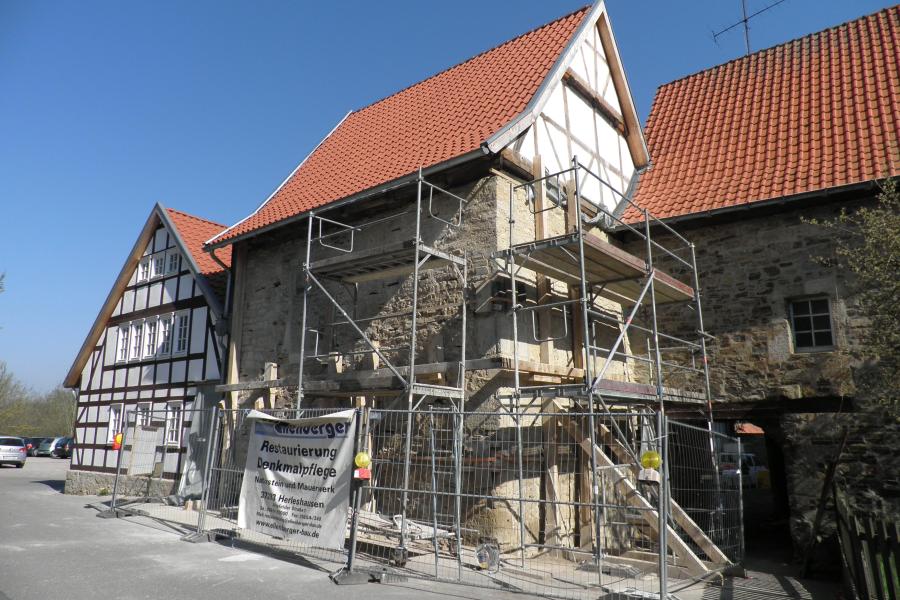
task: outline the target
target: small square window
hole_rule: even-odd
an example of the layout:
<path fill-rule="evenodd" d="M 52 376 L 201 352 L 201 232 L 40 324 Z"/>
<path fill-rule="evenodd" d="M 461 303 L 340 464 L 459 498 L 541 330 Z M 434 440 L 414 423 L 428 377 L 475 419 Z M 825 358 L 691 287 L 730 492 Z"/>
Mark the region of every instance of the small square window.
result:
<path fill-rule="evenodd" d="M 795 350 L 804 351 L 827 349 L 833 348 L 834 344 L 833 326 L 830 311 L 830 303 L 827 297 L 794 300 L 790 301 L 790 318 Z"/>

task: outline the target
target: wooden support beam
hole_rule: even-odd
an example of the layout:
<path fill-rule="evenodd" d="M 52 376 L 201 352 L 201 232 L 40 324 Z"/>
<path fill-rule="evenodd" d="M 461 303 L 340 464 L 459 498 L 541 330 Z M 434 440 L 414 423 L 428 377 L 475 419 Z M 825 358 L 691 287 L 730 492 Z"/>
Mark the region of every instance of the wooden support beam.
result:
<path fill-rule="evenodd" d="M 711 562 L 718 564 L 731 564 L 730 560 L 681 507 L 672 499 L 670 509 L 674 520 L 703 551 Z M 602 441 L 611 448 L 613 453 L 621 463 L 631 463 L 632 459 L 623 444 L 615 438 L 611 430 L 601 423 L 599 429 Z M 631 468 L 634 473 L 638 471 L 637 466 L 632 464 Z"/>
<path fill-rule="evenodd" d="M 614 43 L 611 29 L 606 19 L 600 19 L 597 25 L 602 47 L 607 60 L 612 81 L 620 106 L 627 107 L 631 102 L 630 92 L 624 77 L 624 72 Z M 625 137 L 635 168 L 642 168 L 649 164 L 650 158 L 642 137 L 641 128 L 634 110 L 624 109 L 624 119 L 626 130 Z"/>
<path fill-rule="evenodd" d="M 610 104 L 600 95 L 596 91 L 592 89 L 588 83 L 570 68 L 566 70 L 563 76 L 563 82 L 571 89 L 591 105 L 620 135 L 625 136 L 627 131 L 623 116 Z"/>
<path fill-rule="evenodd" d="M 542 423 L 542 437 L 545 461 L 544 493 L 543 495 L 546 502 L 544 529 L 545 534 L 544 543 L 548 546 L 563 546 L 566 537 L 562 529 L 562 520 L 559 510 L 560 497 L 559 492 L 558 445 L 558 419 L 554 416 L 544 416 Z M 559 409 L 552 400 L 549 400 L 542 405 L 542 412 L 556 413 Z"/>
<path fill-rule="evenodd" d="M 544 239 L 547 235 L 546 212 L 544 212 L 545 189 L 543 179 L 535 186 L 534 195 L 534 228 L 535 232 L 534 239 L 539 240 Z M 552 300 L 552 285 L 549 278 L 541 274 L 536 274 L 537 305 L 542 305 Z M 542 337 L 549 337 L 552 333 L 552 324 L 551 313 L 546 310 L 540 310 L 537 315 L 539 332 Z M 540 344 L 540 362 L 545 363 L 551 363 L 552 342 L 543 340 Z M 543 175 L 542 159 L 540 155 L 535 155 L 532 165 L 532 179 L 540 179 Z"/>
<path fill-rule="evenodd" d="M 566 426 L 569 433 L 589 457 L 593 454 L 595 463 L 599 466 L 607 467 L 606 471 L 613 473 L 615 489 L 630 506 L 637 508 L 640 515 L 648 525 L 652 531 L 658 535 L 659 527 L 658 511 L 638 489 L 625 472 L 621 472 L 621 467 L 616 468 L 616 464 L 596 445 L 592 445 L 589 436 L 586 431 L 571 419 L 567 419 Z M 667 525 L 667 532 L 668 548 L 672 550 L 676 557 L 684 561 L 687 569 L 694 576 L 706 575 L 709 571 L 707 567 L 671 526 Z"/>
<path fill-rule="evenodd" d="M 246 285 L 246 275 L 244 271 L 246 267 L 246 245 L 238 243 L 234 246 L 233 251 L 232 270 L 233 284 L 228 345 L 228 360 L 225 384 L 238 384 L 240 377 L 240 351 L 243 326 L 244 302 L 244 297 Z M 230 391 L 228 398 L 227 408 L 234 410 L 238 408 L 239 397 L 237 391 Z"/>

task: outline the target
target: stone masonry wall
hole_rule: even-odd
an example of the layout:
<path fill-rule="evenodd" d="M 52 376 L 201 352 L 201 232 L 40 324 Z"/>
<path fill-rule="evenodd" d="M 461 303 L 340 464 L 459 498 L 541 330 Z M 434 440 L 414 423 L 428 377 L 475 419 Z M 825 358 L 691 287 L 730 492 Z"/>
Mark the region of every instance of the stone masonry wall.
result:
<path fill-rule="evenodd" d="M 818 262 L 815 257 L 832 257 L 834 250 L 832 233 L 816 225 L 804 223 L 802 219 L 832 219 L 845 204 L 830 203 L 818 206 L 789 209 L 767 214 L 744 213 L 741 217 L 725 221 L 706 221 L 678 227 L 680 233 L 695 244 L 706 330 L 717 338 L 709 344 L 713 397 L 720 400 L 745 402 L 759 400 L 852 396 L 855 390 L 854 367 L 858 362 L 860 340 L 867 323 L 850 291 L 846 276 Z M 834 348 L 826 351 L 802 352 L 795 351 L 789 320 L 789 300 L 822 294 L 830 298 L 835 342 Z M 675 313 L 676 307 L 660 307 L 660 329 L 692 337 L 696 322 L 691 314 Z M 657 254 L 655 262 L 674 276 L 683 275 L 684 269 L 670 259 Z M 671 236 L 660 235 L 653 238 L 665 245 L 674 244 Z M 641 255 L 642 242 L 629 242 L 629 249 Z"/>

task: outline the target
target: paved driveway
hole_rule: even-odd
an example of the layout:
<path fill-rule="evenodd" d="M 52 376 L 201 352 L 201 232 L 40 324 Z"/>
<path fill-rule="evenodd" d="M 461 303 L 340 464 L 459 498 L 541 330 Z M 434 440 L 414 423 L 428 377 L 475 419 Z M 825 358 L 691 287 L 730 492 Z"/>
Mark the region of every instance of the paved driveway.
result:
<path fill-rule="evenodd" d="M 296 598 L 330 600 L 368 596 L 375 599 L 419 599 L 442 596 L 473 599 L 522 600 L 525 596 L 451 585 L 414 581 L 403 584 L 369 584 L 361 586 L 335 586 L 323 570 L 215 543 L 191 544 L 179 540 L 178 534 L 163 526 L 141 518 L 99 519 L 93 506 L 109 498 L 68 496 L 61 493 L 68 461 L 50 458 L 29 458 L 24 469 L 0 466 L 0 600 L 83 600 L 176 599 L 184 598 L 217 600 L 267 598 Z"/>

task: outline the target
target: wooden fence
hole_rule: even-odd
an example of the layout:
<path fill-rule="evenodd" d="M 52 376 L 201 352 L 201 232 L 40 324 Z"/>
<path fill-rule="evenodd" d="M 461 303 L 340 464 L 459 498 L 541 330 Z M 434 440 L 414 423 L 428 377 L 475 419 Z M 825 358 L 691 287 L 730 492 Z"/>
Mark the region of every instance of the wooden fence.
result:
<path fill-rule="evenodd" d="M 900 599 L 900 573 L 898 569 L 900 553 L 900 524 L 895 520 L 874 518 L 869 514 L 862 514 L 851 508 L 845 495 L 837 490 L 835 485 L 834 498 L 837 516 L 838 535 L 846 578 L 855 597 L 859 599 Z"/>

